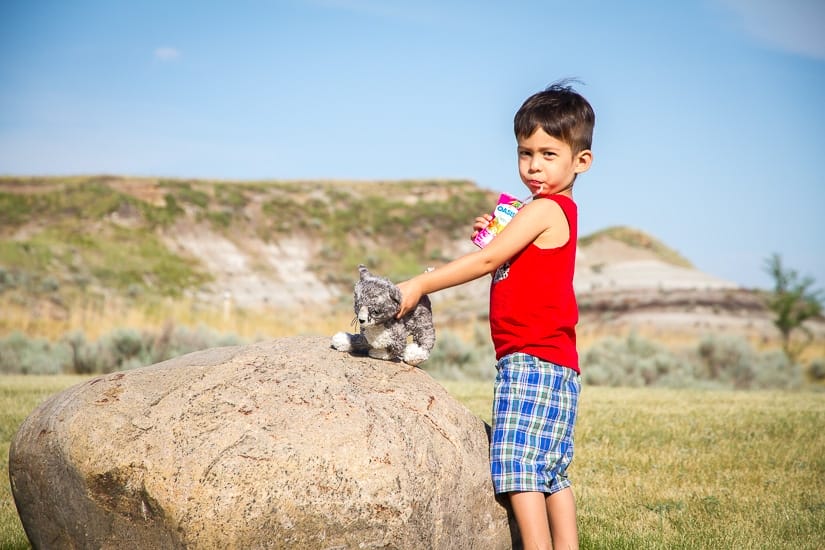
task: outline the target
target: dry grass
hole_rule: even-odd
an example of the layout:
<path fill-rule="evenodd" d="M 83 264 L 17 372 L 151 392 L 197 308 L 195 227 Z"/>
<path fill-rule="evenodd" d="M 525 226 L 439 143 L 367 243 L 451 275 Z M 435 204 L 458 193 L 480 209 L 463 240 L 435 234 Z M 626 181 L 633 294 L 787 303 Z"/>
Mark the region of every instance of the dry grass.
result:
<path fill-rule="evenodd" d="M 243 339 L 249 340 L 311 334 L 333 334 L 338 331 L 350 329 L 353 314 L 351 309 L 343 307 L 333 308 L 322 315 L 309 315 L 306 310 L 225 310 L 220 306 L 211 306 L 191 300 L 171 300 L 140 307 L 129 306 L 114 298 L 105 303 L 76 306 L 57 312 L 54 306 L 41 304 L 33 314 L 31 307 L 21 307 L 8 300 L 0 300 L 0 310 L 4 311 L 0 324 L 0 335 L 18 330 L 30 337 L 39 337 L 54 341 L 74 330 L 82 331 L 88 339 L 95 340 L 116 328 L 127 327 L 142 330 L 156 330 L 167 322 L 190 327 L 205 326 L 218 332 L 234 334 Z"/>

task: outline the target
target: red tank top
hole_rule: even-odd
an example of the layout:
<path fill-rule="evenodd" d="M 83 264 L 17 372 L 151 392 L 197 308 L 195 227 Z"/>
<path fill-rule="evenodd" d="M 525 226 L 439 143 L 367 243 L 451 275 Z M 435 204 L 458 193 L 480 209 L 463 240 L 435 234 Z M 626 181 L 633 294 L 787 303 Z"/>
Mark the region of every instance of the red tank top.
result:
<path fill-rule="evenodd" d="M 576 342 L 575 327 L 578 321 L 578 311 L 573 285 L 577 238 L 577 206 L 573 200 L 563 195 L 548 195 L 541 198 L 553 200 L 561 207 L 568 221 L 570 237 L 566 243 L 558 248 L 540 249 L 532 243 L 498 268 L 493 277 L 490 293 L 490 326 L 497 359 L 514 352 L 523 352 L 580 372 Z"/>

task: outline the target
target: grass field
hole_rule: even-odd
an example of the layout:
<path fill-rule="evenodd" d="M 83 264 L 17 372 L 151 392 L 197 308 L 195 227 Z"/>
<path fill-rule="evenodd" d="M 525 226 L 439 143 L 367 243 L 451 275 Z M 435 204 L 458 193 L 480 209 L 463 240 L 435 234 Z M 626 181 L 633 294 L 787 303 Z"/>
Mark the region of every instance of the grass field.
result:
<path fill-rule="evenodd" d="M 617 549 L 728 549 L 753 548 L 820 549 L 825 547 L 825 392 L 723 392 L 586 387 L 583 391 L 576 437 L 577 450 L 571 473 L 578 501 L 582 548 Z M 29 547 L 14 507 L 8 483 L 8 451 L 11 438 L 24 418 L 47 396 L 80 381 L 82 377 L 58 376 L 46 377 L 0 376 L 0 455 L 0 550 Z M 491 383 L 444 382 L 448 390 L 477 415 L 490 422 Z"/>
<path fill-rule="evenodd" d="M 818 392 L 748 392 L 584 387 L 576 433 L 576 456 L 570 471 L 578 502 L 582 548 L 625 549 L 824 549 L 825 541 L 825 394 Z M 490 422 L 491 384 L 445 384 L 449 390 L 471 410 Z"/>

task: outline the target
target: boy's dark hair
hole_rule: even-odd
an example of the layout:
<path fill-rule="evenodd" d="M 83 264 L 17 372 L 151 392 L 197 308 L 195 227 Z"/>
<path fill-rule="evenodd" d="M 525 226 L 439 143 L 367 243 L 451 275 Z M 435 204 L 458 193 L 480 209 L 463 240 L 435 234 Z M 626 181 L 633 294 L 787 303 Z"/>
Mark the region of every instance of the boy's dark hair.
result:
<path fill-rule="evenodd" d="M 595 113 L 587 100 L 572 88 L 568 81 L 560 81 L 549 86 L 544 90 L 529 97 L 521 106 L 514 118 L 514 129 L 517 139 L 524 139 L 530 136 L 540 127 L 549 135 L 570 145 L 574 154 L 591 148 L 593 128 L 595 124 Z"/>

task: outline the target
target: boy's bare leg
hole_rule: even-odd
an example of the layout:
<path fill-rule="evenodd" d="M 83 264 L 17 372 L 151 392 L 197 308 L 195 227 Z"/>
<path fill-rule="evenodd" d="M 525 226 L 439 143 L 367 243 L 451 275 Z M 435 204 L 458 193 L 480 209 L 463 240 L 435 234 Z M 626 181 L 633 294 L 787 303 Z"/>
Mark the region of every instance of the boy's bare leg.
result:
<path fill-rule="evenodd" d="M 546 496 L 546 512 L 549 517 L 550 528 L 554 550 L 575 550 L 579 548 L 576 514 L 576 505 L 572 489 L 568 488 Z"/>
<path fill-rule="evenodd" d="M 548 519 L 549 503 L 545 504 L 545 494 L 541 492 L 512 492 L 509 496 L 515 518 L 521 535 L 524 550 L 551 550 L 550 525 Z"/>

